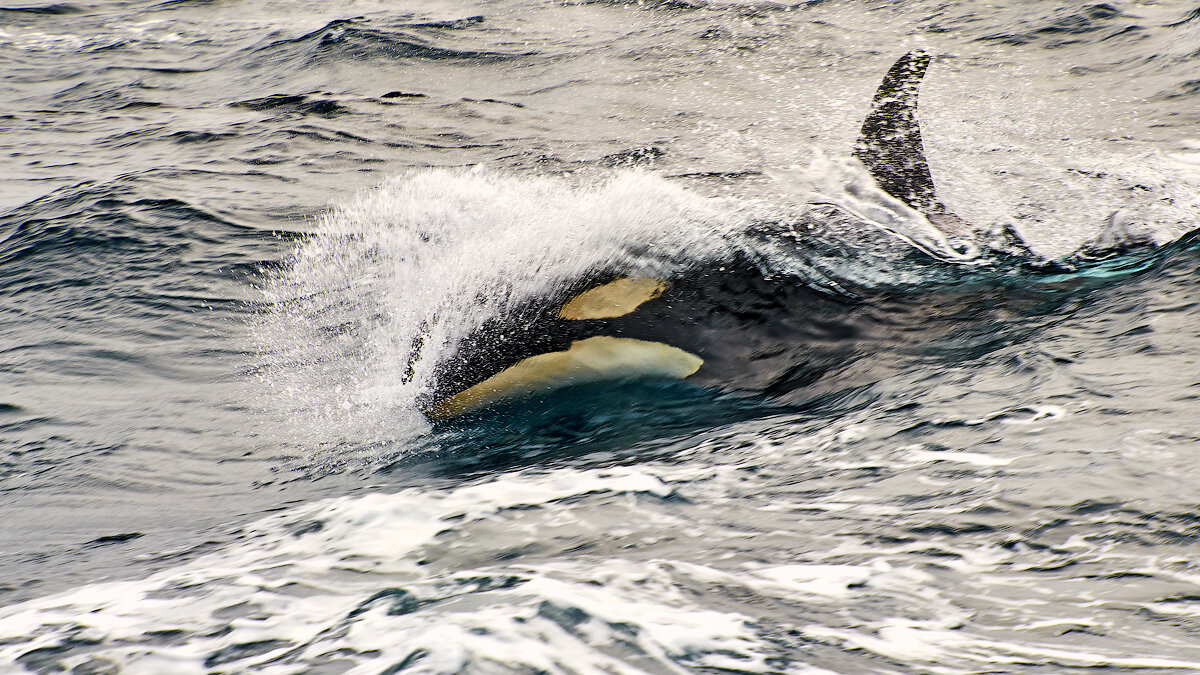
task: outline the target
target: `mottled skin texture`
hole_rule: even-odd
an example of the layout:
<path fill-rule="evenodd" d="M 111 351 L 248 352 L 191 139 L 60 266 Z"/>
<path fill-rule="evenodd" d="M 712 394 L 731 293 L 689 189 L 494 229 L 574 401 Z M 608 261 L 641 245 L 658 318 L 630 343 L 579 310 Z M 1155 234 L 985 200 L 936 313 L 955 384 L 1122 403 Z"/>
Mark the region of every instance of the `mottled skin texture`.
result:
<path fill-rule="evenodd" d="M 864 121 L 853 154 L 868 170 L 883 190 L 923 214 L 944 232 L 953 235 L 964 235 L 970 233 L 970 227 L 956 215 L 950 212 L 937 196 L 933 179 L 924 151 L 917 112 L 920 85 L 932 58 L 926 53 L 917 49 L 901 57 L 890 69 L 874 96 L 871 112 Z"/>

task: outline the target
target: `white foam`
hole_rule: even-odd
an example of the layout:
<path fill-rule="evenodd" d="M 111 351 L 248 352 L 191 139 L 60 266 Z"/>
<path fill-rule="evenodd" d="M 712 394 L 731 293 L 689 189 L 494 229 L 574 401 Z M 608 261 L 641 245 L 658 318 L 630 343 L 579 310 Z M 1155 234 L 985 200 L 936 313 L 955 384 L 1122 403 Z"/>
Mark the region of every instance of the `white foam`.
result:
<path fill-rule="evenodd" d="M 172 28 L 169 22 L 160 21 L 127 22 L 119 21 L 106 25 L 104 31 L 85 35 L 70 33 L 51 33 L 42 31 L 13 28 L 0 28 L 0 46 L 33 53 L 66 54 L 93 52 L 123 46 L 155 46 L 186 41 L 192 43 L 209 37 L 200 33 L 182 33 Z"/>
<path fill-rule="evenodd" d="M 69 638 L 96 640 L 98 645 L 62 659 L 68 669 L 96 656 L 118 664 L 126 673 L 199 672 L 299 673 L 333 650 L 345 650 L 356 665 L 350 672 L 375 672 L 420 653 L 412 672 L 443 673 L 522 667 L 552 673 L 638 672 L 638 659 L 671 670 L 678 664 L 767 672 L 758 643 L 744 616 L 697 607 L 675 587 L 663 563 L 621 560 L 557 563 L 513 569 L 487 562 L 495 552 L 526 538 L 537 542 L 574 507 L 561 501 L 589 496 L 607 503 L 621 495 L 667 495 L 671 489 L 651 473 L 622 469 L 509 477 L 442 493 L 415 491 L 328 500 L 260 521 L 247 528 L 247 541 L 146 580 L 97 584 L 0 611 L 0 638 L 17 641 L 0 646 L 0 663 L 35 649 L 54 646 Z M 472 547 L 485 554 L 478 568 L 443 569 L 437 547 L 448 546 L 469 561 Z M 413 605 L 389 614 L 390 595 L 369 606 L 365 601 L 381 589 L 402 587 Z M 151 631 L 181 631 L 182 638 L 170 644 L 146 643 Z M 221 657 L 242 645 L 271 640 L 258 655 Z M 471 544 L 472 533 L 485 534 L 489 526 L 502 528 L 505 540 Z M 618 498 L 614 506 L 644 520 L 635 501 L 622 508 Z M 321 528 L 293 536 L 289 531 L 317 521 Z M 524 536 L 521 523 L 508 520 L 508 512 L 529 519 Z M 297 649 L 286 661 L 273 659 Z"/>
<path fill-rule="evenodd" d="M 929 463 L 943 461 L 963 463 L 981 467 L 995 467 L 1008 465 L 1014 461 L 1016 457 L 1004 458 L 982 453 L 946 450 L 932 450 L 926 449 L 922 446 L 914 446 L 907 451 L 907 460 L 920 463 Z"/>
<path fill-rule="evenodd" d="M 815 638 L 837 640 L 848 648 L 863 649 L 897 660 L 935 663 L 947 670 L 968 667 L 978 664 L 1039 665 L 1085 668 L 1113 667 L 1119 668 L 1195 670 L 1200 667 L 1200 662 L 1151 657 L 1126 657 L 1079 649 L 1067 649 L 1033 643 L 1019 643 L 987 639 L 954 629 L 958 627 L 942 621 L 913 621 L 902 619 L 891 619 L 876 623 L 870 632 L 838 629 L 824 626 L 809 625 L 804 631 Z"/>
<path fill-rule="evenodd" d="M 296 508 L 247 526 L 244 538 L 216 553 L 140 581 L 97 584 L 0 610 L 0 663 L 72 640 L 76 646 L 56 658 L 68 670 L 94 657 L 112 661 L 128 673 L 301 673 L 337 657 L 349 673 L 376 673 L 408 660 L 408 672 L 680 673 L 715 668 L 746 672 L 824 673 L 805 661 L 855 672 L 891 672 L 897 659 L 915 670 L 960 673 L 1033 667 L 1102 667 L 1195 670 L 1200 664 L 1185 631 L 1163 629 L 1162 619 L 1188 622 L 1189 597 L 1199 578 L 1186 557 L 1067 541 L 1070 552 L 998 544 L 1009 535 L 929 533 L 915 527 L 980 504 L 934 500 L 889 514 L 909 536 L 884 546 L 874 539 L 881 521 L 856 487 L 823 493 L 819 466 L 804 490 L 789 493 L 790 476 L 762 495 L 762 483 L 747 480 L 749 466 L 758 478 L 777 448 L 763 443 L 746 465 L 642 464 L 635 468 L 517 474 L 447 490 L 418 489 L 329 500 Z M 836 445 L 844 430 L 824 427 L 809 440 L 815 451 L 789 458 L 803 466 L 853 449 Z M 1144 585 L 1056 571 L 1063 560 L 1101 572 L 1128 572 L 1154 580 Z M 719 433 L 728 452 L 747 452 L 737 439 L 763 439 L 758 423 Z M 176 638 L 151 643 L 149 631 L 180 630 Z M 809 510 L 824 502 L 848 507 Z"/>

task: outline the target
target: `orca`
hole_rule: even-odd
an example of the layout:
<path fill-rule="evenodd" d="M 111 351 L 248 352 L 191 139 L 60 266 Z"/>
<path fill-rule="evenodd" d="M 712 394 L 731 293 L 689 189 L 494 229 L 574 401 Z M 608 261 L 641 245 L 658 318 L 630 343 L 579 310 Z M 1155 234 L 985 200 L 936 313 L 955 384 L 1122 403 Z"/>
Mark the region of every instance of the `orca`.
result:
<path fill-rule="evenodd" d="M 993 288 L 966 294 L 954 291 L 901 294 L 864 288 L 833 294 L 796 278 L 767 275 L 748 255 L 735 254 L 716 265 L 706 265 L 671 279 L 659 279 L 602 269 L 508 314 L 490 319 L 466 339 L 436 369 L 435 381 L 420 408 L 432 421 L 442 421 L 556 388 L 603 381 L 649 378 L 679 380 L 781 400 L 818 391 L 822 382 L 836 381 L 838 388 L 877 380 L 890 363 L 864 362 L 862 354 L 888 352 L 887 344 L 905 350 L 930 344 L 931 330 L 951 334 L 965 315 L 977 317 L 974 343 L 985 344 L 1002 332 L 993 328 L 1013 302 L 1012 293 Z M 890 68 L 876 92 L 853 152 L 883 191 L 917 211 L 948 236 L 968 235 L 972 229 L 938 198 L 924 150 L 916 114 L 919 87 L 932 58 L 919 49 L 905 54 Z M 957 344 L 973 342 L 957 330 Z M 1003 302 L 989 302 L 987 296 L 1003 295 Z"/>

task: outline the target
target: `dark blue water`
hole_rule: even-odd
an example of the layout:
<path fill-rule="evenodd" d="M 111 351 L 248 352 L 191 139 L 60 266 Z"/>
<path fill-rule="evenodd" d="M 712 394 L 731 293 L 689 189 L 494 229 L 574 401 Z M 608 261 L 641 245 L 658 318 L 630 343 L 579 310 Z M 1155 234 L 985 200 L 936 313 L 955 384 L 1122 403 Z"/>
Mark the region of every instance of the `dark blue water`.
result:
<path fill-rule="evenodd" d="M 48 673 L 668 673 L 986 673 L 1200 672 L 1200 326 L 1194 237 L 1200 196 L 1200 15 L 1187 3 L 582 2 L 426 3 L 121 1 L 0 6 L 0 404 L 0 671 Z M 870 327 L 851 339 L 809 345 L 819 369 L 789 381 L 786 397 L 657 381 L 588 385 L 435 426 L 418 411 L 445 345 L 516 300 L 542 295 L 595 266 L 625 265 L 672 274 L 721 260 L 732 251 L 755 256 L 769 273 L 795 278 L 842 312 L 827 325 Z M 982 234 L 957 249 L 919 216 L 888 203 L 847 159 L 876 85 L 896 57 L 917 46 L 937 55 L 923 86 L 920 116 L 930 163 L 943 200 Z M 1032 251 L 1012 251 L 986 233 L 1015 230 Z"/>

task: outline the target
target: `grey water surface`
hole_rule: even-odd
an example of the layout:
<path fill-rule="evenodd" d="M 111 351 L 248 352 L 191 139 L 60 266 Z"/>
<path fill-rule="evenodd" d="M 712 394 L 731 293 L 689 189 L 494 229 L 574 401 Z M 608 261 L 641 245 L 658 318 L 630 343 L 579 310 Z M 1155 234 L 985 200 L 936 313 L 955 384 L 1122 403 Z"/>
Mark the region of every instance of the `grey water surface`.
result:
<path fill-rule="evenodd" d="M 0 671 L 47 673 L 1200 673 L 1200 253 L 1183 236 L 1200 225 L 1200 10 L 1185 2 L 574 1 L 110 0 L 77 3 L 0 0 L 0 656 Z M 408 360 L 415 342 L 470 329 L 494 306 L 457 300 L 531 296 L 591 265 L 694 263 L 753 240 L 757 222 L 791 222 L 814 201 L 856 216 L 767 245 L 770 266 L 806 272 L 816 287 L 902 289 L 906 326 L 919 326 L 951 289 L 974 284 L 981 302 L 924 332 L 847 349 L 845 378 L 825 378 L 785 404 L 650 381 L 566 392 L 448 427 L 432 427 L 417 411 L 431 362 Z M 925 147 L 944 202 L 982 231 L 1008 225 L 1029 243 L 1038 264 L 1013 264 L 996 255 L 944 261 L 921 245 L 930 227 L 911 214 L 879 221 L 878 200 L 847 159 L 876 85 L 898 55 L 916 47 L 935 54 L 920 103 Z M 1096 267 L 1077 256 L 1118 222 L 1141 243 L 1128 262 Z"/>

